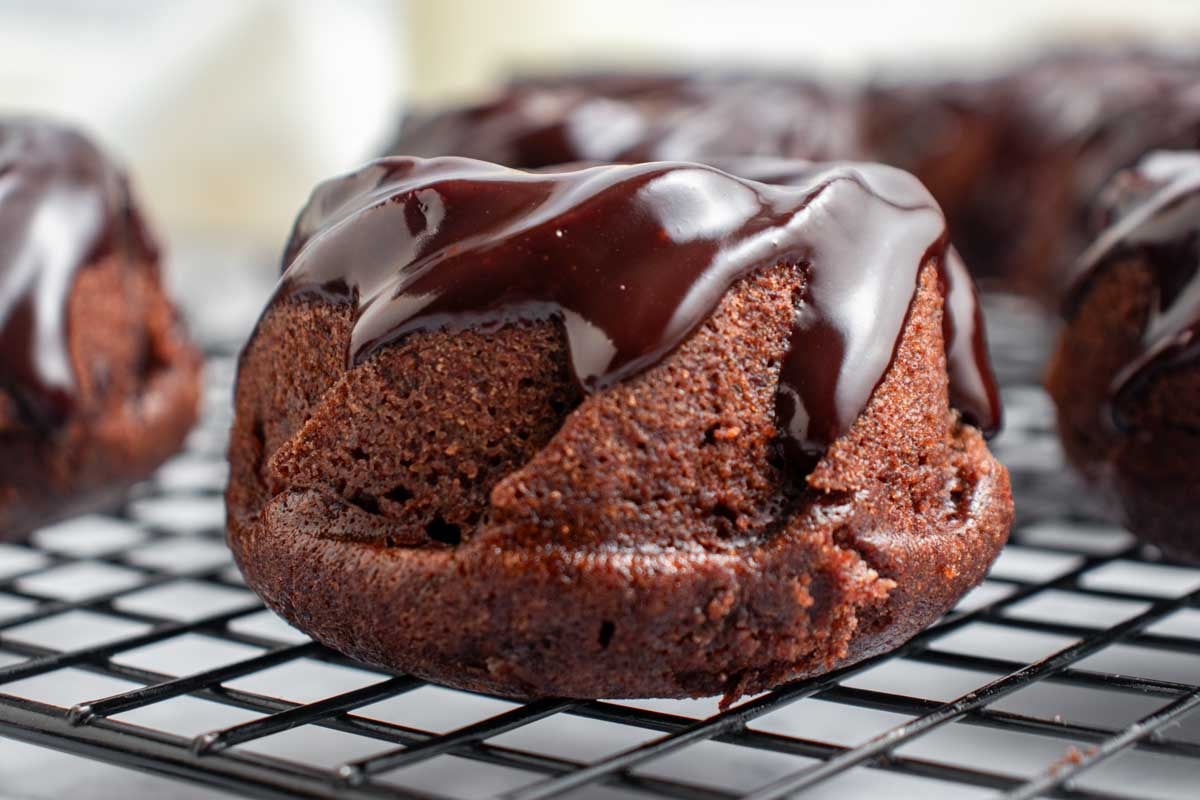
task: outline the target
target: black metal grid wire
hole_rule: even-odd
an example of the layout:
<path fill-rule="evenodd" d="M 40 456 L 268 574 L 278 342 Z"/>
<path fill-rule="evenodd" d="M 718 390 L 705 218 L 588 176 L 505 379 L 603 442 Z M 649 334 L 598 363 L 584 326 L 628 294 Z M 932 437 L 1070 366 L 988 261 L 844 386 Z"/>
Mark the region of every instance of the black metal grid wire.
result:
<path fill-rule="evenodd" d="M 706 798 L 849 797 L 886 785 L 895 797 L 1105 798 L 1191 797 L 1200 783 L 1200 713 L 1200 640 L 1200 570 L 1171 564 L 1090 515 L 1089 500 L 1072 485 L 1057 455 L 1046 398 L 1028 381 L 1046 332 L 1008 301 L 993 301 L 994 343 L 1007 384 L 1009 428 L 995 448 L 1012 469 L 1020 510 L 1013 541 L 991 576 L 961 607 L 895 652 L 816 679 L 787 685 L 719 712 L 712 703 L 548 700 L 516 705 L 443 689 L 430 701 L 414 703 L 432 688 L 421 680 L 359 665 L 278 625 L 241 583 L 222 548 L 220 497 L 232 358 L 211 359 L 208 413 L 186 452 L 114 514 L 89 517 L 39 533 L 31 543 L 0 548 L 0 736 L 257 797 L 421 797 L 498 796 L 518 800 L 561 796 Z M 320 753 L 262 745 L 316 732 L 356 747 Z M 346 677 L 332 689 L 270 676 L 298 667 Z M 233 714 L 238 721 L 206 727 L 203 713 L 158 711 L 182 701 Z M 165 671 L 147 653 L 167 653 L 184 645 L 184 664 Z M 621 734 L 589 752 L 585 734 L 598 725 Z M 207 658 L 196 643 L 222 650 L 222 658 Z M 848 718 L 861 721 L 849 734 L 837 727 Z M 557 734 L 529 736 L 551 722 Z"/>

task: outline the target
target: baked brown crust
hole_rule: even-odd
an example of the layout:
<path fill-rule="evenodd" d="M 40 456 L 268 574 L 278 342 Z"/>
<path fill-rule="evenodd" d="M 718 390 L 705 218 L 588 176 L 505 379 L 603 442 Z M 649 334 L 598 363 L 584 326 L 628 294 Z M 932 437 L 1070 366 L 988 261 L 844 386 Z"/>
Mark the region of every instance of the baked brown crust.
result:
<path fill-rule="evenodd" d="M 779 367 L 805 274 L 784 264 L 737 282 L 707 322 L 661 363 L 632 378 L 583 398 L 569 378 L 563 333 L 553 321 L 509 326 L 495 332 L 417 333 L 384 348 L 351 370 L 344 366 L 352 309 L 308 296 L 287 298 L 269 307 L 241 358 L 230 451 L 229 542 L 248 583 L 273 609 L 320 641 L 352 656 L 452 685 L 513 696 L 735 696 L 856 661 L 897 645 L 940 616 L 983 575 L 1004 542 L 1013 516 L 1007 473 L 948 405 L 937 268 L 927 263 L 893 362 L 860 418 L 801 483 L 782 466 L 773 414 Z"/>
<path fill-rule="evenodd" d="M 13 392 L 0 388 L 0 538 L 19 538 L 40 525 L 117 501 L 128 487 L 147 476 L 164 460 L 178 450 L 199 414 L 201 356 L 183 334 L 175 308 L 164 293 L 156 265 L 147 259 L 131 260 L 122 253 L 107 255 L 78 270 L 66 304 L 67 347 L 76 383 L 72 412 L 62 424 L 48 430 L 27 418 Z"/>

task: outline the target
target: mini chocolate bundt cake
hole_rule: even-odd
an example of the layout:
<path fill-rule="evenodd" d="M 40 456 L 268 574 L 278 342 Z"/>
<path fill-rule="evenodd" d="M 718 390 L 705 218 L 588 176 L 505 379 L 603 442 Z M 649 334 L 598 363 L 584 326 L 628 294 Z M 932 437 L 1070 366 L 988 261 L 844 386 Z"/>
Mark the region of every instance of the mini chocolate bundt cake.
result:
<path fill-rule="evenodd" d="M 991 102 L 996 114 L 995 129 L 1000 146 L 988 169 L 973 181 L 974 193 L 951 217 L 953 229 L 968 258 L 991 259 L 981 265 L 992 275 L 1004 277 L 1008 287 L 1030 295 L 1054 308 L 1062 297 L 1072 265 L 1089 243 L 1088 219 L 1093 201 L 1115 172 L 1133 165 L 1148 151 L 1165 147 L 1191 147 L 1200 144 L 1200 60 L 1147 50 L 1082 50 L 1058 52 L 1017 68 L 997 81 Z"/>
<path fill-rule="evenodd" d="M 279 614 L 320 641 L 352 656 L 447 684 L 513 696 L 736 696 L 865 658 L 898 645 L 944 613 L 983 576 L 1005 540 L 1013 515 L 1007 475 L 983 443 L 1000 416 L 972 286 L 960 263 L 945 259 L 945 221 L 930 195 L 906 173 L 876 165 L 756 165 L 755 171 L 788 185 L 769 185 L 692 163 L 652 163 L 528 173 L 469 159 L 388 158 L 319 186 L 300 215 L 284 257 L 284 275 L 240 358 L 230 456 L 228 539 L 248 584 Z"/>
<path fill-rule="evenodd" d="M 1200 560 L 1200 507 L 1195 500 L 1200 492 L 1200 326 L 1200 152 L 1156 152 L 1116 178 L 1102 197 L 1106 226 L 1079 261 L 1066 308 L 1067 322 L 1049 369 L 1048 388 L 1057 405 L 1060 431 L 1066 452 L 1079 469 L 1112 499 L 1127 527 L 1176 558 Z"/>
<path fill-rule="evenodd" d="M 175 309 L 165 295 L 159 275 L 157 249 L 131 198 L 126 178 L 97 147 L 79 133 L 54 124 L 24 119 L 0 119 L 0 348 L 5 356 L 0 362 L 0 538 L 17 537 L 46 522 L 113 501 L 178 449 L 198 414 L 200 357 L 181 332 Z"/>
<path fill-rule="evenodd" d="M 753 156 L 815 160 L 847 159 L 859 155 L 857 105 L 852 91 L 792 77 L 727 73 L 688 76 L 668 74 L 625 75 L 613 74 L 550 76 L 513 81 L 501 94 L 478 105 L 417 115 L 407 119 L 387 153 L 425 157 L 449 155 L 464 156 L 520 168 L 533 169 L 573 162 L 636 162 L 670 160 L 706 160 L 712 157 Z"/>

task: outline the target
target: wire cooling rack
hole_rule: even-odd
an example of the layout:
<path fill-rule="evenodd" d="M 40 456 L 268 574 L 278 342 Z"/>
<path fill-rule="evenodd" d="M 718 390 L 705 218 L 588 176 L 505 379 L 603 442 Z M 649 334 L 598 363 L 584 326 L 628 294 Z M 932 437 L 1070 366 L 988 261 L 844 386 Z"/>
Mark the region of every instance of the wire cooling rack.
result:
<path fill-rule="evenodd" d="M 265 610 L 241 582 L 222 541 L 223 453 L 234 359 L 227 354 L 211 358 L 206 418 L 182 453 L 113 514 L 84 517 L 43 530 L 27 545 L 0 545 L 0 736 L 251 797 L 501 797 L 517 800 L 551 797 L 810 798 L 1195 798 L 1200 779 L 1200 570 L 1169 563 L 1098 518 L 1064 467 L 1052 429 L 1052 409 L 1033 381 L 1048 332 L 1015 301 L 992 298 L 993 345 L 1006 386 L 1008 426 L 994 448 L 1012 470 L 1020 515 L 1013 539 L 986 581 L 952 613 L 894 653 L 817 679 L 791 684 L 719 712 L 715 701 L 542 701 L 524 704 L 447 689 L 358 664 L 309 641 Z"/>

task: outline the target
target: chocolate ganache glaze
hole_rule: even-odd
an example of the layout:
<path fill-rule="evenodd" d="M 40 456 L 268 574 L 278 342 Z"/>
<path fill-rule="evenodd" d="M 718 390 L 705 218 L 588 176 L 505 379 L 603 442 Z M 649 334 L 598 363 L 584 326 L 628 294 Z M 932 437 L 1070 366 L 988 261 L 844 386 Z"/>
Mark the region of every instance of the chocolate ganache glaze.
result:
<path fill-rule="evenodd" d="M 145 258 L 154 258 L 154 246 L 131 205 L 125 176 L 90 142 L 76 131 L 43 122 L 16 119 L 0 121 L 0 364 L 0 386 L 10 392 L 33 427 L 45 430 L 61 424 L 73 410 L 76 384 L 68 348 L 67 303 L 78 269 L 110 253 L 135 251 Z"/>
<path fill-rule="evenodd" d="M 944 295 L 943 336 L 947 353 L 950 404 L 961 411 L 968 420 L 990 437 L 1000 428 L 1002 409 L 987 347 L 985 326 L 976 288 L 967 268 L 956 248 L 948 245 L 939 266 Z M 726 172 L 763 183 L 803 187 L 810 182 L 816 167 L 808 162 L 766 157 L 744 157 L 733 159 L 717 159 L 711 163 Z M 884 171 L 879 165 L 847 165 L 856 167 Z"/>
<path fill-rule="evenodd" d="M 1076 266 L 1066 308 L 1069 316 L 1094 276 L 1121 256 L 1140 253 L 1154 274 L 1156 292 L 1137 355 L 1115 375 L 1109 390 L 1113 422 L 1120 430 L 1129 428 L 1123 409 L 1154 376 L 1167 369 L 1193 363 L 1200 357 L 1200 152 L 1163 152 L 1151 153 L 1134 168 L 1119 175 L 1105 195 L 1105 217 L 1111 222 L 1080 258 Z"/>
<path fill-rule="evenodd" d="M 890 364 L 925 262 L 941 262 L 952 343 L 948 345 L 953 398 L 964 417 L 989 433 L 999 424 L 999 408 L 985 353 L 972 285 L 957 261 L 944 261 L 946 226 L 938 206 L 915 178 L 892 168 L 870 164 L 754 166 L 780 184 L 743 179 L 707 165 L 662 162 L 529 173 L 469 159 L 392 157 L 320 185 L 300 215 L 285 253 L 278 298 L 314 293 L 336 302 L 353 302 L 357 309 L 347 356 L 349 366 L 408 333 L 435 329 L 494 328 L 522 321 L 557 318 L 565 329 L 574 378 L 586 392 L 596 391 L 651 367 L 705 321 L 732 283 L 758 269 L 782 263 L 801 265 L 807 275 L 781 371 L 777 406 L 786 449 L 797 463 L 809 465 L 855 421 Z"/>

